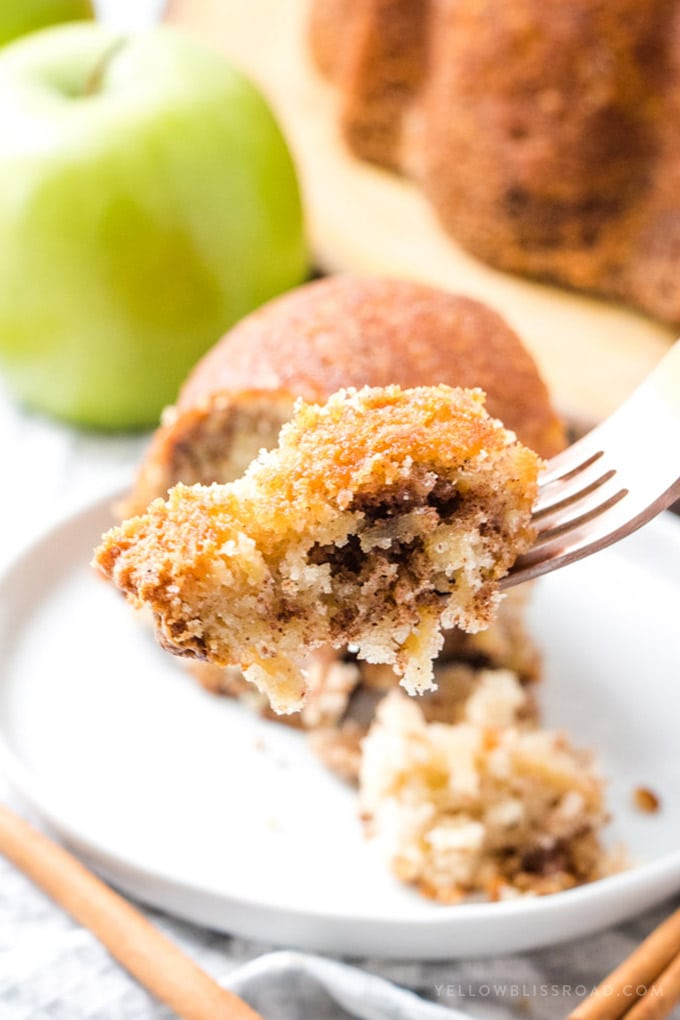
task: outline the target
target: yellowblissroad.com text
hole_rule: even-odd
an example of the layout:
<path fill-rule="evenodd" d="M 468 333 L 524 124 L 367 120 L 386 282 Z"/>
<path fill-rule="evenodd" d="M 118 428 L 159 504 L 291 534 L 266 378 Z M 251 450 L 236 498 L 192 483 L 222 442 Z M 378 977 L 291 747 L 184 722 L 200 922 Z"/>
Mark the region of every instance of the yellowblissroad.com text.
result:
<path fill-rule="evenodd" d="M 588 986 L 584 984 L 555 983 L 509 982 L 470 984 L 459 982 L 433 985 L 437 998 L 503 998 L 522 999 L 560 997 L 561 998 L 584 997 L 592 992 L 595 986 Z M 642 984 L 628 984 L 620 988 L 605 983 L 598 986 L 600 995 L 605 996 L 617 994 L 636 1000 L 646 995 L 654 996 L 662 994 L 662 989 Z"/>

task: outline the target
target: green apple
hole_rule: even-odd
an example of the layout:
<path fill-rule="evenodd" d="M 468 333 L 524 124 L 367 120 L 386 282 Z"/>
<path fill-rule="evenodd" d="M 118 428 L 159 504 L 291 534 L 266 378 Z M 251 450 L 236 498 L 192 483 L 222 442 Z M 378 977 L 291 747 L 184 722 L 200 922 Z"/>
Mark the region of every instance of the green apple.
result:
<path fill-rule="evenodd" d="M 90 0 L 0 0 L 0 46 L 18 37 L 41 28 L 62 22 L 94 18 L 94 10 Z"/>
<path fill-rule="evenodd" d="M 172 401 L 189 368 L 235 321 L 272 296 L 301 282 L 308 270 L 298 183 L 289 150 L 269 108 L 256 88 L 220 56 L 169 27 L 121 39 L 95 22 L 44 29 L 6 47 L 0 54 L 0 369 L 25 403 L 72 422 L 99 428 L 134 428 L 155 424 L 163 406 Z"/>

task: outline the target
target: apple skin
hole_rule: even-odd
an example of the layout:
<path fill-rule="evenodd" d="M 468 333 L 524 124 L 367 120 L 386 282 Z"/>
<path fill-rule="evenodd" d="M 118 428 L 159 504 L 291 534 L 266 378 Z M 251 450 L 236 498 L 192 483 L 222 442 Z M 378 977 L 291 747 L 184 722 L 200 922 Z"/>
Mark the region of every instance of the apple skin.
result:
<path fill-rule="evenodd" d="M 154 425 L 195 361 L 238 319 L 274 295 L 295 286 L 307 275 L 308 263 L 299 190 L 289 150 L 267 104 L 253 85 L 218 55 L 175 30 L 163 27 L 123 40 L 100 25 L 81 23 L 44 29 L 2 50 L 0 61 L 0 366 L 13 389 L 26 404 L 77 424 L 103 429 L 132 429 Z"/>
<path fill-rule="evenodd" d="M 14 39 L 41 28 L 67 21 L 94 19 L 94 10 L 90 0 L 0 0 L 0 47 Z"/>

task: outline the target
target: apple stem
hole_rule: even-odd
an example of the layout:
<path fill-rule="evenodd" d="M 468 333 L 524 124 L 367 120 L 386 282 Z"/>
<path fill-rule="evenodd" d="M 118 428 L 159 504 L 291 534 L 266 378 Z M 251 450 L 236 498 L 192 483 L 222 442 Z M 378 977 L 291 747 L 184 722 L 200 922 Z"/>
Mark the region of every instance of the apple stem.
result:
<path fill-rule="evenodd" d="M 85 97 L 90 97 L 99 93 L 107 69 L 113 59 L 125 44 L 126 40 L 122 37 L 115 40 L 103 53 L 95 64 L 85 82 L 82 95 Z"/>

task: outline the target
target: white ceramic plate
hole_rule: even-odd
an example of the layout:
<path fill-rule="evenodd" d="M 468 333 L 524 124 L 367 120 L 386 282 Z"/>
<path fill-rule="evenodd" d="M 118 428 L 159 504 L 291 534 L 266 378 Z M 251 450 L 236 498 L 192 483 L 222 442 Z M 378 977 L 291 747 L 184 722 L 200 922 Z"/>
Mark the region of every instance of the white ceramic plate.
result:
<path fill-rule="evenodd" d="M 627 872 L 575 890 L 548 897 L 493 904 L 473 903 L 447 907 L 431 903 L 393 881 L 361 835 L 353 794 L 318 764 L 300 734 L 256 718 L 234 703 L 205 694 L 178 663 L 158 648 L 121 597 L 87 567 L 94 544 L 110 522 L 108 498 L 73 515 L 26 551 L 0 580 L 0 747 L 8 777 L 83 858 L 117 886 L 147 902 L 208 926 L 278 943 L 329 952 L 411 959 L 505 953 L 574 938 L 625 918 L 680 889 L 680 755 L 677 750 L 680 709 L 680 522 L 663 518 L 611 550 L 541 581 L 536 592 L 530 626 L 545 653 L 546 676 L 542 696 L 548 723 L 566 728 L 576 741 L 599 750 L 614 818 L 607 839 L 626 843 L 637 863 Z M 662 811 L 643 815 L 632 806 L 632 790 L 639 785 L 649 785 L 662 799 Z"/>

